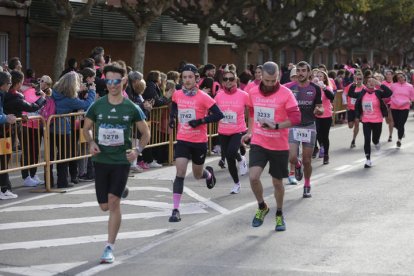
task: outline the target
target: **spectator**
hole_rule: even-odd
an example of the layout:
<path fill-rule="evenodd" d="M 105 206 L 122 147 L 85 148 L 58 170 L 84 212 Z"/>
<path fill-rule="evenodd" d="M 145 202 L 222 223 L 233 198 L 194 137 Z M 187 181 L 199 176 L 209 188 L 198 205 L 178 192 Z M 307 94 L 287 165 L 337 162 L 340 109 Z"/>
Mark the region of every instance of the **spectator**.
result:
<path fill-rule="evenodd" d="M 62 72 L 60 76 L 60 77 L 69 72 L 73 71 L 77 72 L 77 65 L 78 65 L 76 60 L 75 58 L 71 58 L 69 59 L 68 59 L 67 63 L 68 67 L 64 70 Z"/>
<path fill-rule="evenodd" d="M 20 71 L 20 72 L 22 71 L 22 67 L 20 59 L 18 57 L 14 57 L 10 59 L 8 63 L 8 70 L 10 71 L 17 70 L 15 71 Z"/>
<path fill-rule="evenodd" d="M 167 72 L 167 80 L 173 80 L 176 85 L 175 89 L 178 90 L 180 90 L 182 86 L 180 83 L 180 73 L 177 71 L 171 71 Z"/>

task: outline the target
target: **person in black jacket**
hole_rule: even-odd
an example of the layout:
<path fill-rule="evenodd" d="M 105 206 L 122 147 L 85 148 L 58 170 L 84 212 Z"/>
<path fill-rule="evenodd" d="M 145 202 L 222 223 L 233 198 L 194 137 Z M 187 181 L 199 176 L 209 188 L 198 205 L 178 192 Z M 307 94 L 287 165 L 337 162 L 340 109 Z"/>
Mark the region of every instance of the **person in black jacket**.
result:
<path fill-rule="evenodd" d="M 364 167 L 369 169 L 372 165 L 372 162 L 370 158 L 371 154 L 371 136 L 376 149 L 379 150 L 380 146 L 379 142 L 382 128 L 383 117 L 387 117 L 388 112 L 385 103 L 383 102 L 383 98 L 387 98 L 392 95 L 392 91 L 386 86 L 382 84 L 371 75 L 367 79 L 366 87 L 362 89 L 360 93 L 355 93 L 355 83 L 351 85 L 348 94 L 349 97 L 356 98 L 355 107 L 355 116 L 363 122 L 364 145 L 364 149 L 366 160 Z M 375 88 L 379 86 L 379 90 Z"/>

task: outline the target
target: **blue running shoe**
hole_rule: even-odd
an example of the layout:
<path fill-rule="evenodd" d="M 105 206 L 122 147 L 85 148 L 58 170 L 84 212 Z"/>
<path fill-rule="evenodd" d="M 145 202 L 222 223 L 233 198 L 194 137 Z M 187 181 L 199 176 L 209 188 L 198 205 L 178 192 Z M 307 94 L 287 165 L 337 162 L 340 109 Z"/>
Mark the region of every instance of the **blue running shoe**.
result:
<path fill-rule="evenodd" d="M 102 255 L 100 258 L 100 262 L 101 264 L 108 263 L 113 263 L 115 258 L 114 257 L 112 250 L 110 246 L 106 246 Z"/>
<path fill-rule="evenodd" d="M 288 178 L 289 183 L 287 184 L 292 185 L 297 185 L 298 183 L 298 182 L 295 177 L 294 175 L 289 175 Z"/>
<path fill-rule="evenodd" d="M 252 222 L 252 226 L 254 227 L 258 227 L 262 225 L 265 217 L 268 213 L 269 211 L 269 207 L 268 209 L 267 205 L 265 209 L 257 209 L 256 214 Z"/>
<path fill-rule="evenodd" d="M 276 224 L 275 231 L 285 231 L 286 229 L 286 224 L 285 224 L 283 215 L 279 215 L 281 216 L 276 216 Z"/>

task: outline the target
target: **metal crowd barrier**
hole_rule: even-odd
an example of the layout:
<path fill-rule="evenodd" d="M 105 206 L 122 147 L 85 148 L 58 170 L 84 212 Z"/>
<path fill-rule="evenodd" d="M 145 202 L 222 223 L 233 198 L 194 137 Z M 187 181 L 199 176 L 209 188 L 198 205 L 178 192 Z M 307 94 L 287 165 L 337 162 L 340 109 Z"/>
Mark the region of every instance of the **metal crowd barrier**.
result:
<path fill-rule="evenodd" d="M 343 94 L 343 90 L 338 90 L 335 95 L 332 105 L 333 105 L 332 124 L 334 127 L 336 120 L 336 116 L 341 113 L 343 113 L 347 111 L 347 107 L 346 104 L 343 104 L 343 100 L 342 98 Z"/>

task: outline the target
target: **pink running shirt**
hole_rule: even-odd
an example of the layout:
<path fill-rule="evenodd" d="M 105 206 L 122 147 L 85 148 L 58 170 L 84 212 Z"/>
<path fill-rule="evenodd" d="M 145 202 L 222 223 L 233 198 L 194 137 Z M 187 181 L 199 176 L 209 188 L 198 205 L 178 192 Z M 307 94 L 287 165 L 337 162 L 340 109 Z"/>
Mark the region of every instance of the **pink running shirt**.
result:
<path fill-rule="evenodd" d="M 383 119 L 381 111 L 380 104 L 379 100 L 375 93 L 365 93 L 365 94 L 362 99 L 362 117 L 361 119 L 363 123 L 378 123 L 383 122 Z"/>
<path fill-rule="evenodd" d="M 223 113 L 225 117 L 219 122 L 218 131 L 219 134 L 230 135 L 238 133 L 245 132 L 247 128 L 245 121 L 245 107 L 249 106 L 249 97 L 248 93 L 238 89 L 235 93 L 229 94 L 220 89 L 220 91 L 215 98 L 218 106 Z"/>
<path fill-rule="evenodd" d="M 412 85 L 406 82 L 402 84 L 400 83 L 393 83 L 390 88 L 391 89 L 393 93 L 390 100 L 390 105 L 391 109 L 401 110 L 405 110 L 410 109 L 410 100 L 414 100 L 414 89 Z"/>
<path fill-rule="evenodd" d="M 315 113 L 315 117 L 320 118 L 327 118 L 332 117 L 333 112 L 332 111 L 333 107 L 331 101 L 326 97 L 325 93 L 321 88 L 322 100 L 322 105 L 324 109 L 324 111 L 322 115 L 316 115 Z M 327 87 L 325 88 L 331 91 L 331 88 Z"/>
<path fill-rule="evenodd" d="M 193 129 L 187 122 L 196 119 L 201 119 L 208 115 L 208 110 L 215 104 L 215 100 L 213 99 L 207 94 L 199 89 L 195 96 L 188 96 L 184 94 L 182 90 L 177 90 L 179 91 L 174 92 L 172 97 L 172 101 L 176 103 L 178 108 L 178 114 L 177 119 L 178 123 L 177 132 L 177 140 L 178 140 L 196 143 L 204 143 L 208 141 L 207 130 L 207 124 L 203 124 Z"/>
<path fill-rule="evenodd" d="M 347 97 L 347 104 L 348 110 L 355 110 L 355 106 L 356 98 L 354 98 L 348 97 L 348 93 L 350 86 L 354 83 L 352 83 L 350 84 L 344 88 L 344 92 Z M 363 85 L 360 87 L 356 86 L 355 89 L 355 93 L 359 93 L 365 86 Z"/>
<path fill-rule="evenodd" d="M 276 150 L 280 151 L 285 150 L 289 150 L 288 137 L 289 129 L 287 128 L 276 130 L 270 130 L 262 128 L 257 118 L 265 117 L 277 123 L 280 123 L 288 119 L 286 110 L 298 106 L 296 99 L 291 90 L 281 85 L 277 92 L 267 97 L 263 96 L 259 90 L 258 86 L 251 89 L 249 94 L 250 98 L 250 106 L 253 107 L 253 114 L 249 116 L 253 118 L 252 138 L 251 143 L 270 150 Z"/>

